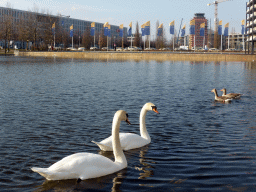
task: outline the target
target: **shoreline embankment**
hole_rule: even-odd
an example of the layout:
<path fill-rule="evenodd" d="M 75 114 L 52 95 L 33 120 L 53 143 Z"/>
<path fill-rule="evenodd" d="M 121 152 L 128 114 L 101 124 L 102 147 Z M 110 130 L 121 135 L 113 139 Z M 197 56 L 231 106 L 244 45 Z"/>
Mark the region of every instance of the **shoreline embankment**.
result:
<path fill-rule="evenodd" d="M 222 53 L 184 53 L 162 52 L 106 52 L 96 51 L 74 52 L 33 52 L 29 51 L 27 52 L 23 52 L 15 51 L 15 56 L 39 57 L 54 58 L 63 58 L 86 59 L 100 59 L 106 60 L 104 59 L 123 60 L 150 60 L 165 61 L 169 60 L 180 61 L 212 61 L 221 62 L 219 61 L 233 62 L 237 61 L 238 62 L 244 61 L 245 62 L 251 62 L 256 61 L 256 55 L 235 54 L 229 53 L 230 54 Z"/>

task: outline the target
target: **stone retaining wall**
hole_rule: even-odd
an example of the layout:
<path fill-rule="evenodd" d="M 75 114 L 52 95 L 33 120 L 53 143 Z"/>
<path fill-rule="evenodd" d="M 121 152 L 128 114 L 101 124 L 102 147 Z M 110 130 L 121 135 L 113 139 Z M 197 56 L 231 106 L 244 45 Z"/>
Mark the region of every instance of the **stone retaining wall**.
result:
<path fill-rule="evenodd" d="M 104 59 L 127 60 L 151 60 L 164 61 L 168 60 L 183 61 L 246 61 L 250 62 L 256 60 L 256 55 L 235 54 L 207 53 L 176 53 L 168 52 L 164 53 L 160 52 L 159 53 L 155 52 L 99 52 L 87 51 L 85 52 L 15 52 L 15 56 L 20 56 L 43 57 L 50 57 L 67 58 L 90 59 Z"/>

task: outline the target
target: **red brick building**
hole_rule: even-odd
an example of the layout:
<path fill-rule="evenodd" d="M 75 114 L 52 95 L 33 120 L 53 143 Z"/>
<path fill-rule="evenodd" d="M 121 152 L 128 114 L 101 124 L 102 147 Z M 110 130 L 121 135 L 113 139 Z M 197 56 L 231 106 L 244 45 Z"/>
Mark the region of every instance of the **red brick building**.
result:
<path fill-rule="evenodd" d="M 202 47 L 208 43 L 208 20 L 203 16 L 206 14 L 202 13 L 196 13 L 193 19 L 191 20 L 195 20 L 195 47 L 197 48 Z M 189 48 L 190 50 L 193 46 L 194 48 L 194 35 L 190 35 L 189 40 Z M 205 31 L 204 36 L 200 36 L 200 25 L 203 23 L 205 23 Z"/>

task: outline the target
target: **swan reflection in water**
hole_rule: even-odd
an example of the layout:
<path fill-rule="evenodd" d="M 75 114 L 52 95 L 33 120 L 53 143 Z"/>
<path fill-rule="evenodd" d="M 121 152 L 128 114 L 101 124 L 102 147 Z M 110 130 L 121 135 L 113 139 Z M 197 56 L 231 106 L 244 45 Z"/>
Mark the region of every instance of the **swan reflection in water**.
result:
<path fill-rule="evenodd" d="M 140 177 L 137 179 L 144 179 L 148 177 L 152 177 L 154 174 L 153 170 L 151 170 L 155 168 L 155 167 L 151 165 L 151 164 L 155 162 L 150 162 L 152 163 L 150 164 L 146 162 L 149 161 L 145 159 L 145 156 L 148 150 L 148 146 L 144 146 L 146 147 L 141 148 L 139 152 L 139 157 L 140 157 L 139 161 L 141 165 L 137 166 L 135 166 L 135 169 L 139 171 L 140 171 Z"/>

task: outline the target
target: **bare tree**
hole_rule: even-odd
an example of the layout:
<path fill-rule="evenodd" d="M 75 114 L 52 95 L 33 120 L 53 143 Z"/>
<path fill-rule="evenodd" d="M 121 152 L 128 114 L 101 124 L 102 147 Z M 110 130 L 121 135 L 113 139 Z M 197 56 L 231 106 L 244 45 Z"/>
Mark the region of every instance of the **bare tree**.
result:
<path fill-rule="evenodd" d="M 134 42 L 134 46 L 139 47 L 140 47 L 140 39 L 139 26 L 138 22 L 137 20 L 136 26 L 135 35 Z"/>
<path fill-rule="evenodd" d="M 33 12 L 29 12 L 28 16 L 27 20 L 28 18 L 29 37 L 29 41 L 32 41 L 33 43 L 33 45 L 32 49 L 37 49 L 38 51 L 38 38 L 40 35 L 40 30 L 42 25 L 43 19 L 43 18 L 40 14 L 39 16 L 39 11 L 37 7 L 35 5 L 32 11 Z"/>
<path fill-rule="evenodd" d="M 24 13 L 25 14 L 20 15 L 19 18 L 19 22 L 17 24 L 17 40 L 21 41 L 23 45 L 24 42 L 28 42 L 29 38 L 29 30 L 28 23 L 27 19 L 26 19 L 28 15 Z"/>
<path fill-rule="evenodd" d="M 12 39 L 14 32 L 14 22 L 12 9 L 9 6 L 11 5 L 7 4 L 8 7 L 4 12 L 2 19 L 3 19 L 0 25 L 1 29 L 2 29 L 1 32 L 0 36 L 4 39 L 4 43 L 5 53 L 6 54 L 7 50 L 9 53 L 10 44 L 10 40 Z M 6 45 L 7 43 L 7 47 Z"/>
<path fill-rule="evenodd" d="M 89 49 L 91 45 L 92 41 L 93 43 L 93 38 L 90 34 L 90 29 L 91 28 L 87 27 L 83 35 L 82 41 L 82 45 L 86 48 Z"/>

